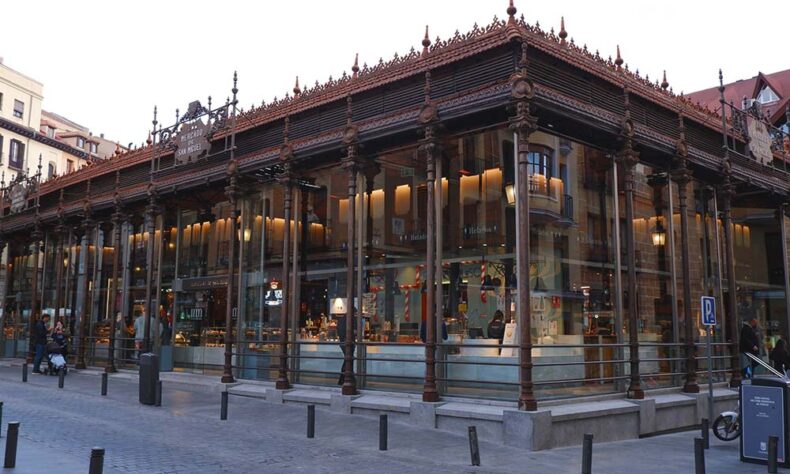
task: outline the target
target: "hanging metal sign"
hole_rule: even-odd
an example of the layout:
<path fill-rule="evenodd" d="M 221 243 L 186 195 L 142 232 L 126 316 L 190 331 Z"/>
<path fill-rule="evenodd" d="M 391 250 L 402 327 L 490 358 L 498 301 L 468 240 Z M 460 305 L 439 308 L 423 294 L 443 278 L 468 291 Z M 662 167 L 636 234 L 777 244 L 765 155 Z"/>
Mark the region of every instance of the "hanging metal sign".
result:
<path fill-rule="evenodd" d="M 772 144 L 772 139 L 765 124 L 761 121 L 750 116 L 747 116 L 747 122 L 749 138 L 749 148 L 757 161 L 763 164 L 767 164 L 771 163 L 773 159 Z"/>
<path fill-rule="evenodd" d="M 190 123 L 183 123 L 174 141 L 176 146 L 175 157 L 176 163 L 180 165 L 193 162 L 207 155 L 209 150 L 210 145 L 208 138 L 210 127 L 200 119 Z"/>

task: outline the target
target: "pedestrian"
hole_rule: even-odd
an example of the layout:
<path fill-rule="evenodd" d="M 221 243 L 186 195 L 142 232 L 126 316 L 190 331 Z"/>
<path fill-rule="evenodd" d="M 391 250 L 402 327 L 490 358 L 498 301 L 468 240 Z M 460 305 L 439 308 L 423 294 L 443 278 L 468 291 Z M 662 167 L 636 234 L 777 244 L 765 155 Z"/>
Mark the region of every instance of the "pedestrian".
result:
<path fill-rule="evenodd" d="M 33 373 L 41 374 L 40 365 L 44 354 L 49 332 L 48 324 L 49 320 L 49 315 L 45 313 L 39 317 L 35 324 L 33 342 L 35 346 L 35 355 L 34 360 Z"/>
<path fill-rule="evenodd" d="M 125 350 L 128 346 L 127 341 L 132 334 L 128 328 L 121 312 L 117 312 L 116 317 L 114 330 L 115 334 L 115 345 L 114 360 L 119 361 L 125 359 Z"/>
<path fill-rule="evenodd" d="M 788 352 L 787 345 L 783 338 L 779 338 L 776 343 L 775 347 L 771 351 L 769 357 L 774 368 L 781 373 L 785 374 L 788 369 L 790 369 L 790 352 Z"/>
<path fill-rule="evenodd" d="M 758 358 L 760 354 L 760 342 L 755 331 L 759 322 L 754 318 L 748 321 L 743 321 L 743 325 L 740 334 L 740 351 L 742 355 L 743 376 L 750 379 L 757 364 L 754 360 L 750 359 L 746 354 L 751 354 Z"/>

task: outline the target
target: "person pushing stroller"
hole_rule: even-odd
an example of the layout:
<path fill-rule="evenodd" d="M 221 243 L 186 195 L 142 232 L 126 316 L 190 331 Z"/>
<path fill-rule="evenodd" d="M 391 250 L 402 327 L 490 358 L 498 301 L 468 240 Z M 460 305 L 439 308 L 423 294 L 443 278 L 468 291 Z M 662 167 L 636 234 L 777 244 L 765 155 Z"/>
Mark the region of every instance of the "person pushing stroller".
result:
<path fill-rule="evenodd" d="M 58 374 L 60 371 L 67 372 L 67 365 L 66 360 L 68 345 L 68 341 L 63 329 L 62 323 L 58 322 L 55 327 L 51 336 L 52 341 L 46 344 L 46 353 L 48 365 L 47 373 L 52 375 Z"/>

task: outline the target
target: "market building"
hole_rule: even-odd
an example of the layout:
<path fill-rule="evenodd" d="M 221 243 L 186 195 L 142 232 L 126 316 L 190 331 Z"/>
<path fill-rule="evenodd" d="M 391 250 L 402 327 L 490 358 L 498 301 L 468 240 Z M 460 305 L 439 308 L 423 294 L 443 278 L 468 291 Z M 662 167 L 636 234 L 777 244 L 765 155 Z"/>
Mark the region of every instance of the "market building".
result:
<path fill-rule="evenodd" d="M 245 111 L 237 110 L 237 77 L 229 103 L 193 102 L 174 124 L 160 123 L 156 111 L 147 145 L 42 184 L 21 205 L 6 205 L 0 223 L 3 249 L 9 260 L 3 303 L 5 356 L 26 355 L 30 316 L 46 311 L 69 324 L 76 346 L 76 366 L 134 364 L 136 355 L 127 328 L 145 312 L 142 346 L 159 352 L 163 369 L 216 373 L 225 383 L 238 379 L 270 380 L 281 390 L 297 384 L 341 385 L 345 395 L 369 388 L 420 393 L 426 402 L 454 395 L 515 400 L 528 412 L 547 399 L 619 392 L 640 400 L 652 388 L 677 386 L 692 394 L 707 377 L 700 297 L 716 297 L 718 324 L 713 330 L 715 379 L 740 384 L 737 337 L 743 319 L 759 318 L 767 344 L 788 333 L 787 204 L 789 195 L 787 133 L 761 121 L 762 136 L 749 135 L 756 117 L 726 103 L 719 114 L 671 91 L 666 79 L 656 83 L 630 70 L 618 50 L 613 61 L 569 39 L 564 22 L 556 35 L 519 19 L 511 1 L 506 18 L 444 40 L 430 41 L 427 30 L 420 49 L 371 66 L 354 61 L 351 73 L 308 89 L 296 84 L 292 95 Z"/>

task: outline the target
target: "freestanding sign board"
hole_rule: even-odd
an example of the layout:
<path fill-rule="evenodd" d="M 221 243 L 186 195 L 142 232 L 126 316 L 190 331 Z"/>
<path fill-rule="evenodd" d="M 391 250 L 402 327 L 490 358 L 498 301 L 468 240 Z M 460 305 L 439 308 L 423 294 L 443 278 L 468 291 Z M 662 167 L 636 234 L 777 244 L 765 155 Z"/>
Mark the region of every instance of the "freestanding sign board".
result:
<path fill-rule="evenodd" d="M 768 453 L 768 440 L 770 436 L 778 437 L 777 450 L 777 459 L 779 466 L 790 467 L 787 457 L 787 440 L 788 382 L 778 377 L 759 377 L 751 380 L 751 383 L 744 383 L 741 387 L 741 461 L 760 463 L 767 463 Z"/>

